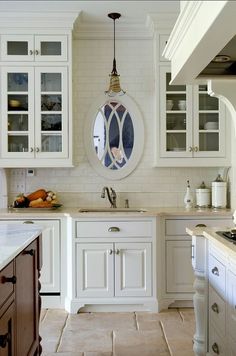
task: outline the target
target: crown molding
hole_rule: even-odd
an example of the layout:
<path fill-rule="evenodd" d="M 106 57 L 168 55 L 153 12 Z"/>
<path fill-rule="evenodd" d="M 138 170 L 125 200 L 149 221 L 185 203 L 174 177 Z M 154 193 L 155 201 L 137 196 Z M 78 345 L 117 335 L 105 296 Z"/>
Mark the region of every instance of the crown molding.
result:
<path fill-rule="evenodd" d="M 75 39 L 113 39 L 113 28 L 111 23 L 107 24 L 108 23 L 93 23 L 89 22 L 85 23 L 78 20 L 74 26 L 73 37 Z M 132 23 L 119 22 L 116 26 L 116 39 L 149 39 L 153 37 L 152 31 L 147 27 L 145 23 L 140 23 L 130 22 Z"/>
<path fill-rule="evenodd" d="M 61 29 L 72 30 L 75 20 L 79 16 L 79 12 L 75 13 L 76 12 L 25 12 L 27 11 L 20 12 L 16 12 L 0 11 L 0 26 L 1 30 L 7 29 L 12 30 L 13 28 L 22 29 L 29 29 L 33 28 L 42 29 Z"/>
<path fill-rule="evenodd" d="M 160 31 L 165 30 L 171 31 L 175 24 L 179 14 L 179 12 L 173 12 L 171 13 L 151 13 L 147 15 L 147 17 L 146 26 L 149 28 L 152 33 Z"/>

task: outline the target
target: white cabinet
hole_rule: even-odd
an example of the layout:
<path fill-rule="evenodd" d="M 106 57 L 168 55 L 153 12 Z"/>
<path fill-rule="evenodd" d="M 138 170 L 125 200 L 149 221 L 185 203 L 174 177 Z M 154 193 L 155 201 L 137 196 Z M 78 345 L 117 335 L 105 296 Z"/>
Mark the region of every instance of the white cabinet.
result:
<path fill-rule="evenodd" d="M 156 222 L 155 218 L 143 218 L 113 218 L 75 219 L 73 223 L 73 237 L 71 243 L 70 254 L 67 261 L 72 261 L 68 269 L 68 285 L 72 287 L 68 289 L 68 295 L 66 299 L 66 308 L 69 312 L 76 313 L 80 307 L 91 305 L 101 305 L 112 304 L 121 306 L 124 305 L 139 305 L 148 310 L 157 310 L 156 285 Z"/>
<path fill-rule="evenodd" d="M 5 88 L 1 94 L 2 109 L 1 146 L 2 157 L 8 159 L 22 159 L 29 167 L 34 159 L 47 161 L 47 166 L 54 166 L 54 159 L 61 159 L 68 158 L 68 80 L 66 67 L 39 67 L 35 68 L 29 67 L 2 67 L 2 88 Z"/>
<path fill-rule="evenodd" d="M 67 61 L 67 36 L 59 35 L 15 35 L 1 35 L 1 55 L 0 57 L 2 61 L 38 61 L 36 62 L 45 61 Z"/>
<path fill-rule="evenodd" d="M 77 243 L 76 250 L 77 281 L 77 297 L 95 297 L 128 296 L 151 296 L 151 243 L 122 243 L 106 244 L 102 243 L 98 244 L 83 244 Z"/>
<path fill-rule="evenodd" d="M 167 241 L 166 244 L 166 293 L 193 293 L 193 274 L 191 266 L 191 241 Z"/>
<path fill-rule="evenodd" d="M 226 109 L 223 103 L 216 98 L 209 96 L 207 92 L 207 84 L 193 85 L 170 85 L 171 75 L 169 66 L 159 65 L 159 84 L 160 98 L 159 102 L 160 108 L 158 116 L 159 120 L 157 138 L 157 144 L 156 165 L 165 166 L 215 166 L 230 165 L 229 152 L 229 146 L 226 140 Z"/>
<path fill-rule="evenodd" d="M 194 288 L 193 289 L 194 280 L 194 275 L 192 267 L 192 263 L 196 264 L 195 258 L 196 252 L 195 247 L 186 231 L 186 227 L 191 228 L 199 226 L 212 227 L 217 226 L 232 227 L 232 221 L 231 216 L 223 218 L 224 217 L 215 218 L 204 216 L 193 216 L 190 218 L 186 218 L 186 216 L 180 216 L 178 217 L 167 217 L 162 220 L 162 229 L 164 237 L 162 243 L 161 254 L 157 255 L 157 262 L 160 258 L 161 264 L 159 268 L 163 270 L 162 277 L 160 301 L 160 309 L 166 308 L 174 302 L 176 306 L 180 305 L 189 306 L 192 304 Z M 215 259 L 212 263 L 212 270 L 215 266 Z M 218 262 L 217 266 L 220 270 L 221 265 Z M 224 274 L 222 270 L 220 274 Z M 212 276 L 216 278 L 216 276 L 212 274 Z"/>
<path fill-rule="evenodd" d="M 54 296 L 60 296 L 61 288 L 60 282 L 61 278 L 60 253 L 60 244 L 61 240 L 60 235 L 60 221 L 58 220 L 25 219 L 23 221 L 22 219 L 12 220 L 0 220 L 0 223 L 4 223 L 9 222 L 14 223 L 31 224 L 35 223 L 43 227 L 42 238 L 42 261 L 43 265 L 41 271 L 41 275 L 40 279 L 41 285 L 41 291 L 44 307 L 47 305 L 44 302 L 44 296 L 50 296 L 53 300 Z M 53 303 L 50 303 L 50 307 L 52 307 Z M 55 298 L 56 301 L 59 298 Z"/>

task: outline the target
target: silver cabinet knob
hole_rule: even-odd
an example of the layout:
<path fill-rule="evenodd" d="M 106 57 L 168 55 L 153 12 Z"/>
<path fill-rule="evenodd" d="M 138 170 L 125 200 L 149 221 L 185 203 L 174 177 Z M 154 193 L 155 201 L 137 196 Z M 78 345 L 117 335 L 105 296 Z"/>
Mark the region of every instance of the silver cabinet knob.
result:
<path fill-rule="evenodd" d="M 40 151 L 39 147 L 36 147 L 35 151 L 38 153 Z"/>
<path fill-rule="evenodd" d="M 213 303 L 211 307 L 211 308 L 215 313 L 219 314 L 219 308 L 217 304 L 218 303 Z"/>
<path fill-rule="evenodd" d="M 116 249 L 115 252 L 118 256 L 120 254 L 120 250 L 118 249 Z"/>
<path fill-rule="evenodd" d="M 34 224 L 34 222 L 30 220 L 27 220 L 22 223 L 24 224 Z"/>
<path fill-rule="evenodd" d="M 32 55 L 34 54 L 34 51 L 33 50 L 29 50 L 29 54 Z"/>
<path fill-rule="evenodd" d="M 196 145 L 194 148 L 194 152 L 198 152 L 199 150 L 199 149 Z"/>
<path fill-rule="evenodd" d="M 108 251 L 109 255 L 112 255 L 113 254 L 113 250 L 111 249 Z"/>
<path fill-rule="evenodd" d="M 215 267 L 211 270 L 212 274 L 213 274 L 217 276 L 219 276 L 219 271 L 217 267 Z"/>
<path fill-rule="evenodd" d="M 114 227 L 109 227 L 108 232 L 119 232 L 120 230 L 120 228 L 118 227 L 112 226 Z"/>
<path fill-rule="evenodd" d="M 39 53 L 39 50 L 35 50 L 35 55 L 39 55 L 40 51 Z"/>
<path fill-rule="evenodd" d="M 30 152 L 33 152 L 34 150 L 34 148 L 32 147 L 30 147 Z"/>
<path fill-rule="evenodd" d="M 218 345 L 219 344 L 215 343 L 212 345 L 212 349 L 214 353 L 219 355 L 220 354 Z"/>
<path fill-rule="evenodd" d="M 193 147 L 190 146 L 188 150 L 190 151 L 188 152 L 193 152 Z"/>

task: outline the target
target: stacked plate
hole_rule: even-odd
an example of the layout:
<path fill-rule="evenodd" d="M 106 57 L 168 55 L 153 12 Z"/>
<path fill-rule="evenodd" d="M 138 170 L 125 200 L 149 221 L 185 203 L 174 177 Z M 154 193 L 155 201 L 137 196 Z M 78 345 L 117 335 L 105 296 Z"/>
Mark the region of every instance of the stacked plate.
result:
<path fill-rule="evenodd" d="M 217 130 L 218 128 L 218 122 L 206 122 L 204 125 L 204 129 L 209 130 Z"/>

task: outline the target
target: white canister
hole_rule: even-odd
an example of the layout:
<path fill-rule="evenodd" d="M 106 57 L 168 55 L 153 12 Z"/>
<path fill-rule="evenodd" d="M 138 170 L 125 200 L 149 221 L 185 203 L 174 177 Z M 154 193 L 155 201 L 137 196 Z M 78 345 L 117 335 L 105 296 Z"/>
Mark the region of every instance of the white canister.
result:
<path fill-rule="evenodd" d="M 196 203 L 197 207 L 209 207 L 211 206 L 210 193 L 210 189 L 208 188 L 199 188 L 197 189 L 196 190 Z"/>
<path fill-rule="evenodd" d="M 216 181 L 212 182 L 212 207 L 219 208 L 226 208 L 227 202 L 227 183 L 223 181 Z"/>

